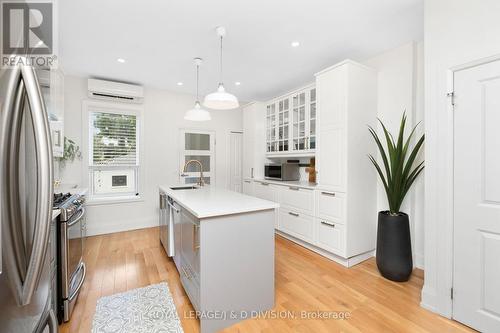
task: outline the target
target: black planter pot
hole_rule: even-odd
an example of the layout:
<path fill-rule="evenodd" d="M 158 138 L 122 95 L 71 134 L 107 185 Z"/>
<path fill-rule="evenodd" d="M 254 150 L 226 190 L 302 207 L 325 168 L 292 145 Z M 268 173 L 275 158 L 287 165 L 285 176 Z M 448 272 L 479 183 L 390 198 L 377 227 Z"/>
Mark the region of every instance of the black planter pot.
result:
<path fill-rule="evenodd" d="M 377 266 L 382 276 L 390 280 L 400 282 L 407 281 L 411 275 L 413 267 L 410 230 L 408 214 L 402 213 L 396 216 L 391 216 L 388 211 L 383 211 L 378 214 L 377 246 L 376 253 L 376 260 Z"/>

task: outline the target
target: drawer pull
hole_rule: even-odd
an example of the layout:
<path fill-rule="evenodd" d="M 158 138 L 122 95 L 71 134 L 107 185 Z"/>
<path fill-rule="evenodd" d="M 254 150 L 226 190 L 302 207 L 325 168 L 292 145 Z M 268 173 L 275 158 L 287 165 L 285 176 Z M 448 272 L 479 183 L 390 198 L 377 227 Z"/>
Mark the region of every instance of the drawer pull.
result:
<path fill-rule="evenodd" d="M 297 217 L 300 215 L 298 213 L 290 212 L 287 214 Z"/>
<path fill-rule="evenodd" d="M 300 189 L 298 187 L 294 187 L 290 186 L 289 189 L 292 190 L 297 191 Z"/>
<path fill-rule="evenodd" d="M 269 184 L 269 183 L 262 182 L 261 185 L 266 186 L 270 185 Z"/>
<path fill-rule="evenodd" d="M 335 224 L 333 224 L 323 221 L 321 221 L 321 224 L 334 228 L 335 226 Z"/>
<path fill-rule="evenodd" d="M 321 192 L 322 195 L 333 196 L 335 196 L 335 193 L 327 192 Z"/>
<path fill-rule="evenodd" d="M 246 183 L 251 183 L 251 181 L 247 180 L 243 181 Z"/>

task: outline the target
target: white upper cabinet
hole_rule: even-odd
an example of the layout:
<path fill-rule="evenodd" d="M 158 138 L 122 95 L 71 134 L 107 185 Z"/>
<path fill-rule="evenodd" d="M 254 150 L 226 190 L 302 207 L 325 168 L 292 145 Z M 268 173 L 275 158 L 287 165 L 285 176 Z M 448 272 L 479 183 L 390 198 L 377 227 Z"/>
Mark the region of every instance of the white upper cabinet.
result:
<path fill-rule="evenodd" d="M 61 70 L 37 69 L 37 74 L 46 107 L 49 117 L 52 140 L 53 148 L 53 157 L 62 157 L 64 153 L 64 75 Z"/>
<path fill-rule="evenodd" d="M 277 152 L 285 152 L 289 151 L 289 141 L 290 135 L 289 137 L 290 127 L 290 102 L 288 98 L 277 101 L 278 107 L 278 121 L 277 125 L 278 129 L 277 131 L 278 137 L 278 147 Z"/>
<path fill-rule="evenodd" d="M 276 120 L 277 116 L 276 103 L 271 103 L 266 106 L 266 147 L 267 145 L 266 153 L 273 153 L 277 151 L 277 146 L 276 124 L 277 124 Z"/>
<path fill-rule="evenodd" d="M 264 165 L 266 162 L 265 153 L 266 146 L 269 142 L 267 139 L 266 131 L 267 131 L 266 121 L 268 117 L 265 104 L 256 102 L 243 106 L 243 179 L 264 178 Z"/>
<path fill-rule="evenodd" d="M 316 90 L 314 86 L 309 86 L 294 92 L 273 100 L 266 105 L 266 153 L 268 157 L 291 156 L 313 156 L 316 148 L 317 137 L 316 110 Z"/>

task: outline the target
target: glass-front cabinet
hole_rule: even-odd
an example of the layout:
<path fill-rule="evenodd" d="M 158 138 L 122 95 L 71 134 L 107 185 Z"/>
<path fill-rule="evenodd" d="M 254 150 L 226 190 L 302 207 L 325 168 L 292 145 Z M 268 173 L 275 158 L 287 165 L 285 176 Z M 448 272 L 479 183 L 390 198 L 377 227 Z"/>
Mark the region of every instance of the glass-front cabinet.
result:
<path fill-rule="evenodd" d="M 308 131 L 309 135 L 307 139 L 307 149 L 312 150 L 316 150 L 316 135 L 317 131 L 316 126 L 316 119 L 317 112 L 316 105 L 316 88 L 310 88 L 309 91 L 309 97 L 308 101 L 309 105 L 309 119 L 308 126 L 309 124 Z"/>
<path fill-rule="evenodd" d="M 272 103 L 267 105 L 266 110 L 266 142 L 267 148 L 266 153 L 273 153 L 277 151 L 276 125 L 276 103 Z"/>
<path fill-rule="evenodd" d="M 286 98 L 278 101 L 278 152 L 285 152 L 289 151 L 289 128 L 290 112 L 289 108 L 290 104 L 288 98 Z"/>
<path fill-rule="evenodd" d="M 310 86 L 288 95 L 274 100 L 267 104 L 266 111 L 267 136 L 266 145 L 266 151 L 267 155 L 307 155 L 313 154 L 316 147 L 316 90 L 314 86 Z"/>

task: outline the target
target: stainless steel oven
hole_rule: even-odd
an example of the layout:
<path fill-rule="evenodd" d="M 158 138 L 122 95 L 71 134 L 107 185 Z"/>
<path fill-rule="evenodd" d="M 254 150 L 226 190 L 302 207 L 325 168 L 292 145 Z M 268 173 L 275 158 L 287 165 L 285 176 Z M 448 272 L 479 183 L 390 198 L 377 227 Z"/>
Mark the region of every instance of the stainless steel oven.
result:
<path fill-rule="evenodd" d="M 85 279 L 86 269 L 83 259 L 84 229 L 85 221 L 85 216 L 84 197 L 75 195 L 70 197 L 64 205 L 60 207 L 61 213 L 59 223 L 59 243 L 58 250 L 59 256 L 58 261 L 60 274 L 59 274 L 60 308 L 59 315 L 60 321 L 69 321 L 72 312 L 78 295 Z"/>
<path fill-rule="evenodd" d="M 287 181 L 295 181 L 300 180 L 299 163 L 283 163 L 281 164 L 265 164 L 265 170 L 264 174 L 266 179 L 272 180 Z"/>

